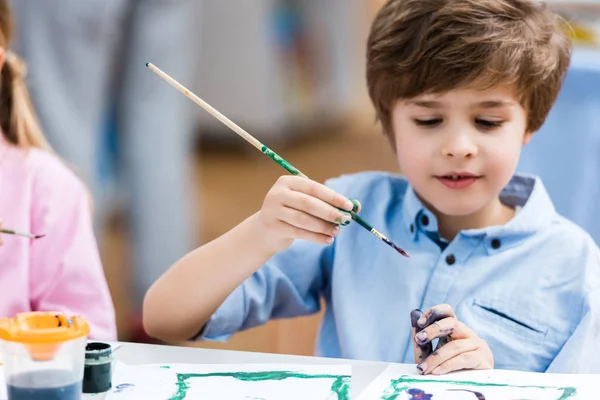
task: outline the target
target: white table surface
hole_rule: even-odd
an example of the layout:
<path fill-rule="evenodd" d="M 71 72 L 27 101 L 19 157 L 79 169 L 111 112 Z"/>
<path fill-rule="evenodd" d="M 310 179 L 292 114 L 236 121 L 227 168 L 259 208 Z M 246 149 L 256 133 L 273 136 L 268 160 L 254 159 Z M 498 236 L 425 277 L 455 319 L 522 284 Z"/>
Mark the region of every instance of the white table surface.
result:
<path fill-rule="evenodd" d="M 364 361 L 289 355 L 206 349 L 174 346 L 139 344 L 140 343 L 119 342 L 120 346 L 116 351 L 114 355 L 116 359 L 130 365 L 143 364 L 181 363 L 202 364 L 225 364 L 248 363 L 332 365 L 339 364 L 352 365 L 352 397 L 355 398 L 390 364 L 385 362 Z M 416 373 L 415 365 L 404 364 L 407 373 Z"/>

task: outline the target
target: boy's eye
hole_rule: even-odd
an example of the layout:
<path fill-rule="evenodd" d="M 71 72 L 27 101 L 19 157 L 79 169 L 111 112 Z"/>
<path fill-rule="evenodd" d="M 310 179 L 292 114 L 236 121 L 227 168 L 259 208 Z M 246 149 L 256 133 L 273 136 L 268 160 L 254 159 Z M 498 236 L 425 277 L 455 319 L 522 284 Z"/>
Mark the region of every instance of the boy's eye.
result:
<path fill-rule="evenodd" d="M 430 127 L 434 127 L 438 125 L 442 122 L 442 119 L 438 118 L 434 118 L 436 119 L 414 119 L 415 123 L 419 126 Z"/>
<path fill-rule="evenodd" d="M 503 122 L 501 121 L 496 121 L 481 119 L 476 119 L 475 121 L 477 125 L 478 125 L 482 128 L 487 129 L 491 129 L 496 128 L 502 126 Z"/>

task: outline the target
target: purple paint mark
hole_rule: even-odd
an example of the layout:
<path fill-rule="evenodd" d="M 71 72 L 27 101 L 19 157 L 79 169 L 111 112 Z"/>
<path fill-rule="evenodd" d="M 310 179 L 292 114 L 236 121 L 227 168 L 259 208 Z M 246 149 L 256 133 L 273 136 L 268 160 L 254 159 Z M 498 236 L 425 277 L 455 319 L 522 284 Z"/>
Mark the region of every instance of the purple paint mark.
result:
<path fill-rule="evenodd" d="M 130 392 L 135 386 L 136 385 L 129 383 L 123 383 L 125 384 L 120 384 L 115 387 L 114 393 L 118 393 L 129 390 Z"/>
<path fill-rule="evenodd" d="M 412 389 L 408 389 L 407 393 L 409 394 L 410 398 L 409 400 L 431 400 L 433 396 L 432 394 L 428 394 L 423 391 L 423 390 L 415 388 L 410 388 Z"/>
<path fill-rule="evenodd" d="M 440 335 L 449 336 L 453 334 L 454 332 L 454 328 L 446 328 L 448 329 L 444 329 L 440 330 Z"/>

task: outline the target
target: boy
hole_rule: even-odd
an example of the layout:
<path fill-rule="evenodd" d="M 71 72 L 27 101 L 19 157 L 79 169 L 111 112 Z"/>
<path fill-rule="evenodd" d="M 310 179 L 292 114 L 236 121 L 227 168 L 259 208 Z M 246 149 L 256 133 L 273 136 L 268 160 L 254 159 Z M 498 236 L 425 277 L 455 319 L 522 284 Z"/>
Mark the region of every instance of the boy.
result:
<path fill-rule="evenodd" d="M 536 0 L 389 0 L 376 16 L 367 46 L 367 83 L 378 117 L 394 148 L 404 177 L 371 171 L 331 180 L 324 185 L 294 176 L 282 176 L 267 195 L 261 210 L 221 237 L 183 257 L 146 294 L 144 320 L 149 333 L 166 340 L 197 338 L 221 339 L 272 319 L 316 313 L 322 296 L 327 305 L 317 344 L 317 354 L 323 356 L 417 363 L 422 374 L 442 374 L 461 369 L 505 368 L 532 371 L 579 372 L 600 370 L 593 351 L 598 334 L 597 309 L 600 304 L 600 253 L 594 242 L 581 229 L 556 214 L 540 179 L 514 173 L 521 149 L 543 123 L 557 95 L 570 60 L 570 43 L 557 26 L 557 18 Z M 355 224 L 340 229 L 350 218 L 338 209 L 352 210 L 351 198 L 361 199 L 364 218 L 383 231 L 410 254 L 410 258 L 402 257 Z M 440 346 L 432 355 L 431 341 L 439 338 Z"/>

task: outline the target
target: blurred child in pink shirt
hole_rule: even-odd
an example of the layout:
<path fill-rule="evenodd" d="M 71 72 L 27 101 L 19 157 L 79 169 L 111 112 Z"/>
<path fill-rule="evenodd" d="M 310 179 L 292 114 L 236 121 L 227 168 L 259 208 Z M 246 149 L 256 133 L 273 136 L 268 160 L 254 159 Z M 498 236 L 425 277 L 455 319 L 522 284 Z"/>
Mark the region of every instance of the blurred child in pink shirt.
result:
<path fill-rule="evenodd" d="M 90 338 L 104 340 L 117 340 L 114 308 L 101 263 L 92 227 L 92 215 L 89 195 L 82 183 L 70 169 L 52 153 L 42 134 L 30 103 L 24 80 L 25 68 L 19 58 L 8 50 L 12 31 L 12 21 L 6 0 L 0 0 L 0 208 L 1 228 L 47 235 L 37 240 L 6 234 L 0 235 L 0 317 L 13 317 L 16 313 L 28 311 L 55 311 L 83 316 L 90 324 Z"/>

